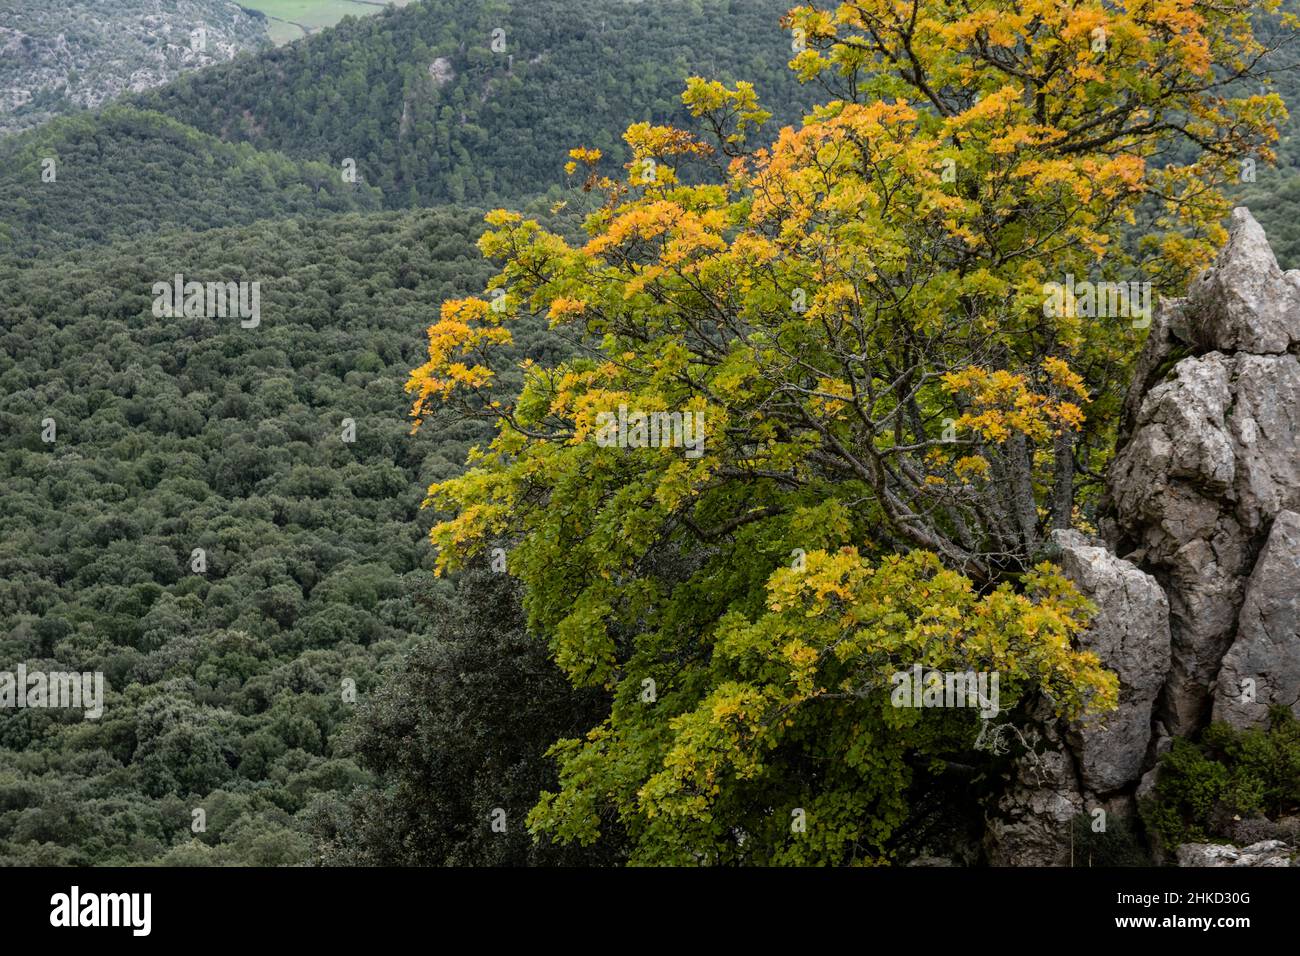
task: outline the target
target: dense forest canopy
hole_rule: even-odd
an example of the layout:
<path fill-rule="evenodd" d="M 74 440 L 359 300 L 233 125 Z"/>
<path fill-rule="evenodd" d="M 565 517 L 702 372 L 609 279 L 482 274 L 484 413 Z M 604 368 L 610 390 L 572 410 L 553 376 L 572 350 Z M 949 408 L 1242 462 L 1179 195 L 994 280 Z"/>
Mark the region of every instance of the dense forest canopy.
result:
<path fill-rule="evenodd" d="M 629 88 L 647 115 L 681 113 L 677 95 L 689 68 L 767 63 L 767 76 L 786 82 L 778 4 L 629 6 L 606 2 L 552 7 L 418 4 L 249 60 L 199 86 L 64 118 L 0 142 L 0 242 L 3 246 L 3 468 L 6 503 L 0 596 L 5 660 L 105 672 L 109 695 L 102 724 L 45 711 L 3 715 L 2 858 L 13 863 L 298 862 L 308 857 L 310 823 L 347 815 L 333 803 L 379 765 L 372 746 L 353 759 L 338 732 L 354 706 L 343 698 L 346 678 L 366 702 L 386 664 L 444 628 L 419 503 L 429 482 L 459 472 L 470 442 L 488 437 L 480 426 L 447 427 L 410 439 L 401 388 L 436 302 L 481 289 L 490 271 L 474 247 L 484 214 L 463 209 L 339 218 L 337 214 L 418 203 L 420 190 L 438 196 L 486 192 L 499 174 L 521 204 L 536 192 L 585 199 L 565 186 L 563 163 L 571 138 L 615 142 Z M 253 330 L 232 321 L 159 320 L 151 309 L 153 284 L 178 272 L 202 280 L 261 282 L 263 322 Z M 434 47 L 453 59 L 454 135 L 469 145 L 453 155 L 431 148 Z M 504 57 L 490 51 L 491 30 L 500 19 L 512 33 Z M 243 97 L 263 115 L 250 126 L 211 120 L 244 117 Z M 539 360 L 565 343 L 537 338 L 531 350 Z M 478 96 L 492 77 L 512 95 Z M 532 140 L 522 163 L 513 131 Z M 343 175 L 346 157 L 357 158 L 356 182 Z M 541 738 L 525 755 L 539 772 Z M 203 832 L 191 829 L 197 809 L 208 815 Z M 570 84 L 557 96 L 563 60 Z M 591 90 L 609 99 L 594 112 Z"/>
<path fill-rule="evenodd" d="M 319 216 L 381 208 L 382 198 L 376 188 L 345 181 L 337 169 L 320 162 L 291 160 L 275 152 L 224 142 L 159 114 L 114 105 L 97 114 L 58 119 L 32 132 L 0 141 L 0 252 L 21 259 L 124 238 L 152 236 L 162 229 L 200 229 L 243 224 L 260 219 Z"/>
<path fill-rule="evenodd" d="M 432 595 L 419 503 L 424 483 L 456 472 L 476 430 L 471 427 L 411 438 L 401 390 L 432 301 L 480 286 L 488 273 L 473 247 L 482 212 L 447 210 L 293 221 L 124 242 L 0 270 L 0 390 L 0 470 L 5 506 L 0 523 L 0 651 L 5 661 L 106 674 L 105 716 L 97 722 L 54 711 L 7 711 L 0 719 L 0 855 L 9 863 L 301 862 L 310 852 L 302 817 L 319 795 L 345 791 L 365 774 L 336 748 L 336 730 L 352 710 L 342 692 L 347 677 L 362 700 L 379 684 L 382 665 L 433 629 L 420 604 Z M 151 285 L 178 270 L 194 276 L 260 276 L 262 324 L 245 330 L 235 320 L 153 319 Z M 194 809 L 206 809 L 207 831 L 191 833 Z M 346 419 L 355 423 L 355 442 L 344 441 Z M 53 441 L 42 441 L 45 421 L 54 422 Z M 194 571 L 196 548 L 203 551 L 203 572 Z"/>

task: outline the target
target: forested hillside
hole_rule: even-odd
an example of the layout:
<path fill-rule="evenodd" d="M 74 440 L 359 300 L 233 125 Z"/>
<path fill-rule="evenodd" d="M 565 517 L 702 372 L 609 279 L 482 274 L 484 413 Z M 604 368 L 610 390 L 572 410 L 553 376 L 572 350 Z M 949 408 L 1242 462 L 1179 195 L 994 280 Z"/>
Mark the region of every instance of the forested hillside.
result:
<path fill-rule="evenodd" d="M 345 678 L 363 701 L 376 688 L 383 663 L 431 633 L 429 549 L 418 505 L 430 480 L 459 471 L 474 427 L 408 435 L 403 386 L 435 301 L 482 285 L 487 272 L 473 248 L 481 213 L 450 210 L 285 222 L 196 234 L 178 233 L 0 268 L 0 484 L 5 502 L 0 532 L 0 661 L 104 672 L 108 691 L 102 720 L 56 711 L 7 711 L 0 718 L 0 860 L 10 863 L 299 862 L 309 853 L 303 816 L 320 794 L 345 791 L 365 776 L 354 762 L 336 755 L 336 730 L 354 709 L 343 697 Z M 158 319 L 150 313 L 152 284 L 178 271 L 202 279 L 260 278 L 262 323 L 246 330 L 236 320 Z M 191 834 L 192 810 L 206 810 L 207 832 Z M 194 571 L 194 549 L 203 549 L 205 571 Z M 347 419 L 355 423 L 355 442 L 344 441 Z M 547 349 L 536 342 L 524 348 L 542 359 Z M 42 441 L 50 419 L 54 441 Z"/>
<path fill-rule="evenodd" d="M 375 861 L 413 862 L 401 839 L 406 802 L 346 801 L 353 787 L 405 759 L 380 744 L 381 703 L 347 741 L 344 680 L 355 681 L 357 701 L 373 702 L 387 666 L 415 647 L 448 710 L 428 713 L 406 669 L 382 699 L 409 706 L 451 750 L 407 754 L 443 767 L 451 760 L 491 787 L 493 761 L 507 760 L 510 794 L 461 794 L 441 776 L 442 801 L 505 801 L 520 814 L 554 771 L 540 756 L 551 739 L 576 728 L 593 713 L 519 626 L 518 594 L 489 579 L 464 603 L 428 575 L 432 555 L 419 505 L 429 483 L 461 471 L 469 445 L 489 432 L 463 424 L 409 435 L 404 384 L 440 300 L 481 290 L 490 270 L 475 248 L 483 213 L 454 207 L 407 213 L 338 214 L 489 194 L 516 208 L 542 192 L 560 196 L 569 148 L 596 144 L 619 156 L 628 107 L 645 118 L 682 117 L 681 86 L 692 71 L 753 79 L 770 88 L 778 114 L 793 118 L 803 92 L 786 73 L 790 41 L 776 28 L 781 2 L 631 4 L 594 0 L 578 4 L 413 4 L 202 75 L 202 81 L 0 139 L 0 392 L 0 476 L 6 504 L 0 535 L 0 660 L 104 672 L 109 695 L 101 722 L 42 710 L 0 716 L 0 859 L 10 863 L 299 862 L 309 858 L 313 831 L 339 850 L 329 857 Z M 179 272 L 192 279 L 261 282 L 261 324 L 154 317 L 152 285 Z M 535 708 L 484 726 L 492 746 L 448 739 L 442 722 L 502 708 L 525 674 L 540 680 Z M 512 863 L 535 858 L 526 840 L 487 845 L 471 828 L 443 845 L 444 856 Z M 482 599 L 498 593 L 501 653 L 484 652 Z M 542 361 L 568 346 L 538 329 L 520 351 Z M 464 673 L 501 696 L 471 699 Z M 505 53 L 490 50 L 496 28 L 506 29 Z M 357 160 L 357 183 L 341 175 L 346 158 Z M 206 829 L 191 830 L 196 809 L 206 811 Z M 570 214 L 584 201 L 566 187 Z"/>
<path fill-rule="evenodd" d="M 794 120 L 811 99 L 786 68 L 791 42 L 777 27 L 784 0 L 680 0 L 635 5 L 619 0 L 582 0 L 578 3 L 478 4 L 431 0 L 343 24 L 295 44 L 206 70 L 126 104 L 55 121 L 24 135 L 0 138 L 0 252 L 22 257 L 176 227 L 202 229 L 268 219 L 466 200 L 515 204 L 527 196 L 561 190 L 568 151 L 575 146 L 598 147 L 614 159 L 628 155 L 621 137 L 627 114 L 658 121 L 683 119 L 682 85 L 690 73 L 755 81 L 766 107 L 782 120 Z"/>
<path fill-rule="evenodd" d="M 1267 232 L 1272 246 L 1283 268 L 1300 268 L 1300 218 L 1294 214 L 1300 199 L 1300 47 L 1295 38 L 1284 34 L 1282 48 L 1265 59 L 1268 75 L 1251 93 L 1276 93 L 1285 103 L 1290 115 L 1280 128 L 1280 139 L 1276 146 L 1277 162 L 1275 166 L 1255 163 L 1243 169 L 1243 181 L 1238 184 L 1235 194 L 1240 203 L 1248 206 Z M 1256 17 L 1256 30 L 1259 35 L 1274 36 L 1280 32 L 1275 19 L 1261 11 Z M 1300 12 L 1300 0 L 1283 0 L 1282 11 Z"/>
<path fill-rule="evenodd" d="M 380 208 L 382 198 L 375 188 L 344 181 L 339 170 L 317 162 L 291 159 L 274 152 L 223 142 L 161 115 L 115 105 L 100 112 L 59 119 L 25 134 L 0 140 L 0 254 L 21 258 L 130 237 L 146 237 L 168 228 L 200 230 L 289 216 L 313 216 Z"/>
<path fill-rule="evenodd" d="M 629 155 L 620 133 L 634 119 L 681 123 L 681 82 L 689 74 L 751 81 L 778 124 L 795 121 L 816 98 L 815 88 L 799 86 L 788 67 L 791 37 L 777 28 L 786 0 L 663 0 L 649 4 L 606 0 L 472 3 L 427 0 L 360 19 L 352 19 L 300 42 L 205 69 L 135 98 L 137 107 L 171 116 L 171 125 L 127 108 L 89 114 L 41 130 L 37 137 L 0 139 L 0 248 L 18 256 L 146 230 L 149 222 L 206 228 L 280 216 L 453 202 L 503 203 L 558 187 L 569 148 L 593 146 L 619 162 Z M 1300 189 L 1295 115 L 1278 145 L 1279 169 L 1261 164 L 1239 192 L 1269 231 L 1282 263 L 1300 262 L 1300 234 L 1286 198 Z M 1269 85 L 1289 103 L 1300 101 L 1300 53 L 1293 47 L 1271 58 Z M 33 203 L 31 185 L 50 157 L 62 162 L 64 187 Z M 96 8 L 96 19 L 71 35 L 101 38 L 109 35 L 94 24 L 144 0 L 119 0 L 123 7 Z M 357 184 L 341 190 L 343 161 L 355 162 Z M 231 150 L 193 132 L 256 148 L 259 153 Z M 99 83 L 100 101 L 122 89 Z M 18 0 L 7 0 L 28 19 L 37 17 Z M 189 19 L 221 22 L 186 8 Z M 60 16 L 88 16 L 76 6 Z M 66 110 L 66 105 L 39 114 L 44 118 Z"/>
<path fill-rule="evenodd" d="M 690 74 L 753 82 L 765 106 L 781 121 L 793 121 L 812 100 L 811 90 L 800 87 L 786 65 L 792 54 L 790 37 L 778 28 L 786 0 L 659 0 L 637 4 L 618 0 L 538 0 L 531 2 L 429 0 L 373 17 L 347 22 L 302 42 L 196 74 L 137 101 L 213 135 L 337 164 L 352 157 L 363 180 L 382 187 L 389 207 L 446 201 L 495 201 L 546 189 L 562 180 L 566 151 L 576 146 L 596 147 L 615 160 L 627 159 L 621 132 L 635 120 L 682 120 L 682 83 Z"/>

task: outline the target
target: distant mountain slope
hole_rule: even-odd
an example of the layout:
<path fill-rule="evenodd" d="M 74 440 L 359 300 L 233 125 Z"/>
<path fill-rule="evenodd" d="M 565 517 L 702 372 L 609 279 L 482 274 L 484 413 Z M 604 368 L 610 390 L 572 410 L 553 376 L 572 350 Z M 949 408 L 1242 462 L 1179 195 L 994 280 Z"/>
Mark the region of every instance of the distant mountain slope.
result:
<path fill-rule="evenodd" d="M 1300 37 L 1284 32 L 1285 45 L 1266 59 L 1267 68 L 1271 71 L 1268 84 L 1257 90 L 1243 91 L 1251 93 L 1274 92 L 1282 98 L 1290 114 L 1288 119 L 1280 128 L 1281 137 L 1276 149 L 1278 160 L 1276 168 L 1258 164 L 1242 174 L 1249 180 L 1236 186 L 1236 201 L 1249 207 L 1265 230 L 1279 262 L 1284 269 L 1300 267 Z M 1267 37 L 1276 34 L 1275 17 L 1260 12 L 1256 34 Z M 1300 13 L 1299 0 L 1283 0 L 1281 8 L 1283 12 Z"/>
<path fill-rule="evenodd" d="M 320 215 L 380 208 L 381 200 L 377 189 L 345 182 L 340 170 L 319 163 L 294 160 L 244 144 L 228 144 L 161 115 L 114 105 L 98 113 L 62 118 L 36 130 L 0 141 L 0 255 L 23 258 L 125 237 L 147 237 L 167 228 L 206 229 L 283 216 Z"/>
<path fill-rule="evenodd" d="M 0 134 L 26 129 L 61 114 L 83 107 L 96 107 L 124 93 L 162 85 L 185 71 L 233 58 L 237 53 L 269 46 L 265 22 L 227 0 L 0 0 Z"/>
<path fill-rule="evenodd" d="M 684 121 L 680 95 L 689 74 L 753 82 L 778 122 L 796 119 L 814 96 L 790 74 L 791 38 L 777 26 L 790 0 L 530 0 L 526 2 L 429 0 L 360 20 L 350 20 L 306 40 L 195 74 L 139 98 L 139 102 L 211 134 L 337 164 L 352 157 L 363 180 L 382 187 L 389 207 L 452 201 L 488 201 L 543 191 L 562 180 L 568 149 L 580 145 L 598 147 L 617 160 L 627 158 L 621 132 L 636 120 Z"/>

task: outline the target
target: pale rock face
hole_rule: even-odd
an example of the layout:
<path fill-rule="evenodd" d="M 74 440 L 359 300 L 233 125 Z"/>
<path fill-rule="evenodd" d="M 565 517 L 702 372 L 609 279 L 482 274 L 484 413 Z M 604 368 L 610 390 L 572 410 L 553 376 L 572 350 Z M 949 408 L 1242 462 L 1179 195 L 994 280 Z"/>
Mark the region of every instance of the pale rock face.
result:
<path fill-rule="evenodd" d="M 1295 865 L 1292 860 L 1293 851 L 1281 840 L 1267 840 L 1242 848 L 1221 844 L 1183 844 L 1176 849 L 1176 857 L 1179 867 L 1287 867 Z"/>
<path fill-rule="evenodd" d="M 1184 359 L 1175 368 L 1172 379 L 1153 389 L 1142 403 L 1133 437 L 1116 458 L 1110 474 L 1110 486 L 1118 520 L 1138 549 L 1130 556 L 1163 573 L 1172 619 L 1172 671 L 1166 702 L 1171 732 L 1183 734 L 1196 725 L 1220 659 L 1230 643 L 1245 572 L 1245 536 L 1232 512 L 1231 497 L 1237 478 L 1237 459 L 1228 421 L 1236 359 L 1213 351 L 1204 357 Z"/>
<path fill-rule="evenodd" d="M 1300 515 L 1288 510 L 1278 514 L 1247 585 L 1236 637 L 1222 663 L 1214 693 L 1213 717 L 1241 729 L 1265 724 L 1269 706 L 1284 705 L 1300 716 Z"/>
<path fill-rule="evenodd" d="M 1057 561 L 1082 594 L 1095 604 L 1098 610 L 1080 641 L 1081 647 L 1092 651 L 1120 678 L 1120 704 L 1115 712 L 1057 729 L 1049 724 L 1047 707 L 1040 707 L 1038 717 L 1045 725 L 1041 738 L 1049 749 L 1039 755 L 1031 751 L 1017 761 L 1010 784 L 986 822 L 985 850 L 992 865 L 1063 866 L 1071 864 L 1071 827 L 1076 817 L 1103 802 L 1101 796 L 1121 790 L 1140 778 L 1152 739 L 1152 711 L 1170 665 L 1169 606 L 1156 579 L 1076 531 L 1056 531 L 1052 542 L 1060 551 Z"/>
<path fill-rule="evenodd" d="M 1300 340 L 1300 271 L 1281 272 L 1263 230 L 1246 209 L 1240 207 L 1232 213 L 1231 235 L 1214 268 L 1207 270 L 1193 283 L 1188 296 L 1189 331 L 1195 344 L 1205 349 L 1246 352 L 1259 355 L 1282 353 Z"/>
<path fill-rule="evenodd" d="M 989 863 L 995 866 L 1070 866 L 1070 828 L 1074 819 L 1086 809 L 1080 792 L 1072 755 L 1050 726 L 1042 732 L 1047 751 L 1038 755 L 1031 751 L 1016 762 L 1012 782 L 987 820 L 984 847 Z"/>
<path fill-rule="evenodd" d="M 1080 642 L 1081 648 L 1092 651 L 1121 680 L 1118 710 L 1071 726 L 1068 732 L 1069 745 L 1076 756 L 1081 783 L 1088 790 L 1099 795 L 1123 788 L 1141 775 L 1152 733 L 1152 711 L 1170 666 L 1171 649 L 1168 601 L 1155 579 L 1103 547 L 1093 545 L 1077 531 L 1057 531 L 1052 538 L 1060 549 L 1059 562 L 1066 575 L 1098 609 Z"/>
<path fill-rule="evenodd" d="M 449 57 L 436 57 L 428 68 L 428 75 L 435 85 L 442 86 L 454 79 L 454 69 Z"/>
<path fill-rule="evenodd" d="M 1237 465 L 1234 489 L 1237 501 L 1236 513 L 1247 533 L 1263 530 L 1282 509 L 1300 510 L 1300 362 L 1293 356 L 1262 356 L 1238 354 L 1233 408 L 1229 423 Z"/>
<path fill-rule="evenodd" d="M 1205 722 L 1222 662 L 1234 640 L 1251 570 L 1272 522 L 1282 510 L 1300 510 L 1300 361 L 1284 350 L 1300 341 L 1300 272 L 1281 273 L 1260 227 L 1245 209 L 1233 213 L 1231 238 L 1217 261 L 1172 308 L 1193 345 L 1214 350 L 1179 361 L 1168 378 L 1142 396 L 1131 437 L 1116 456 L 1108 480 L 1120 537 L 1134 548 L 1128 556 L 1159 577 L 1168 594 L 1172 623 L 1172 660 L 1161 709 L 1171 733 L 1184 736 Z"/>

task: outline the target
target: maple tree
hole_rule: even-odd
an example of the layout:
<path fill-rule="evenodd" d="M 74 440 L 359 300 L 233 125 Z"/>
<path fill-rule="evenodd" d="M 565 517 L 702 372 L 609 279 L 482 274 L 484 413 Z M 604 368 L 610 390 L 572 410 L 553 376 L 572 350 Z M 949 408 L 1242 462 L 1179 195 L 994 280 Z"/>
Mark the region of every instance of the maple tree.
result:
<path fill-rule="evenodd" d="M 613 690 L 610 717 L 583 738 L 558 742 L 561 791 L 544 795 L 529 822 L 561 840 L 594 841 L 616 819 L 638 862 L 870 862 L 886 860 L 908 817 L 907 787 L 945 756 L 971 750 L 974 715 L 890 707 L 888 675 L 911 666 L 1000 672 L 1004 711 L 1043 693 L 1064 717 L 1114 706 L 1115 678 L 1074 644 L 1089 607 L 1046 560 L 1048 531 L 1079 524 L 1112 442 L 1120 391 L 1144 333 L 1139 322 L 1044 308 L 1044 287 L 1067 276 L 1148 281 L 1174 295 L 1221 242 L 1226 186 L 1248 155 L 1268 159 L 1283 105 L 1251 81 L 1263 53 L 1245 0 L 1130 2 L 872 0 L 789 12 L 798 76 L 825 85 L 830 99 L 768 146 L 751 146 L 766 119 L 752 87 L 691 79 L 684 95 L 701 133 L 637 123 L 624 135 L 634 157 L 619 177 L 603 172 L 598 150 L 575 148 L 568 168 L 598 200 L 580 246 L 513 212 L 493 211 L 480 250 L 503 265 L 485 297 L 448 301 L 429 333 L 429 361 L 411 374 L 417 425 L 440 407 L 498 422 L 492 445 L 474 451 L 466 474 L 433 486 L 428 502 L 449 514 L 432 529 L 440 570 L 454 570 L 483 546 L 508 544 L 510 572 L 525 581 L 528 617 L 572 682 Z M 600 417 L 620 408 L 702 414 L 708 430 L 700 458 L 662 447 L 620 448 L 595 440 Z M 577 356 L 552 368 L 526 363 L 516 399 L 496 387 L 513 322 L 541 313 L 576 342 Z M 1140 244 L 1122 242 L 1140 214 L 1147 228 Z"/>

